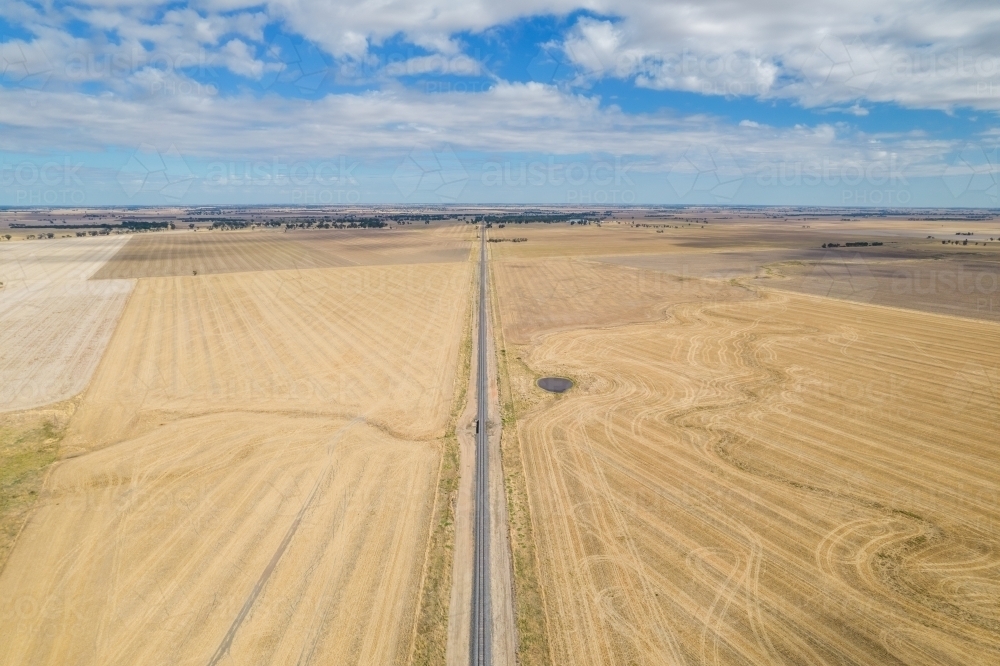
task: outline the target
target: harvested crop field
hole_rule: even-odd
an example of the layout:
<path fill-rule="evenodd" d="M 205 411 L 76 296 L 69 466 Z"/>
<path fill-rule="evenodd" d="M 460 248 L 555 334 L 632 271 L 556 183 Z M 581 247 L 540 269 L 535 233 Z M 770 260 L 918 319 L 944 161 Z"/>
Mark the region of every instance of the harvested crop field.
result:
<path fill-rule="evenodd" d="M 964 257 L 957 253 L 946 256 L 897 260 L 840 250 L 827 252 L 812 261 L 774 265 L 774 287 L 802 293 L 841 298 L 857 302 L 908 308 L 929 312 L 1000 322 L 1000 254 L 994 256 L 970 254 Z"/>
<path fill-rule="evenodd" d="M 349 418 L 360 415 L 404 438 L 438 437 L 451 405 L 461 317 L 469 282 L 468 263 L 362 267 L 140 279 L 131 303 L 68 436 L 67 447 L 92 449 L 127 438 L 166 416 L 213 411 L 259 411 L 320 413 Z"/>
<path fill-rule="evenodd" d="M 598 260 L 614 264 L 661 272 L 677 277 L 709 278 L 724 279 L 756 276 L 763 273 L 769 265 L 794 261 L 799 262 L 822 259 L 823 250 L 792 250 L 781 248 L 749 251 L 723 251 L 719 252 L 701 251 L 676 252 L 668 254 L 643 254 L 599 257 Z"/>
<path fill-rule="evenodd" d="M 359 265 L 390 265 L 465 261 L 469 255 L 469 242 L 460 238 L 451 238 L 437 231 L 394 230 L 331 230 L 319 231 L 297 230 L 286 232 L 266 230 L 177 232 L 136 235 L 95 275 L 95 279 L 109 279 L 217 274 L 239 272 L 340 267 Z"/>
<path fill-rule="evenodd" d="M 120 235 L 3 244 L 0 248 L 0 366 L 0 412 L 26 410 L 67 399 L 81 392 L 86 386 L 113 332 L 133 286 L 131 280 L 92 281 L 88 279 L 128 240 Z"/>
<path fill-rule="evenodd" d="M 667 307 L 677 303 L 698 302 L 720 298 L 741 299 L 750 297 L 751 293 L 745 289 L 727 284 L 687 279 L 653 270 L 626 269 L 597 261 L 584 261 L 567 258 L 555 258 L 536 261 L 514 260 L 499 262 L 496 274 L 497 287 L 502 295 L 517 300 L 500 303 L 507 341 L 519 344 L 530 342 L 539 336 L 559 330 L 574 329 L 583 326 L 609 326 L 630 322 L 651 321 L 663 318 Z"/>
<path fill-rule="evenodd" d="M 409 651 L 437 467 L 437 450 L 432 442 L 399 440 L 366 423 L 306 416 L 223 413 L 179 419 L 141 436 L 59 465 L 47 484 L 45 498 L 0 578 L 6 614 L 3 663 L 390 663 L 404 661 Z"/>
<path fill-rule="evenodd" d="M 0 615 L 13 619 L 0 626 L 1 663 L 405 663 L 412 649 L 444 437 L 453 411 L 461 338 L 467 319 L 471 280 L 466 240 L 461 261 L 141 278 L 61 444 L 61 457 L 44 484 L 38 504 L 0 576 Z"/>
<path fill-rule="evenodd" d="M 631 222 L 511 225 L 489 230 L 489 254 L 493 411 L 491 559 L 495 661 L 541 664 L 805 663 L 960 664 L 1000 662 L 1000 298 L 1000 243 L 986 240 L 994 222 L 882 221 L 681 219 L 665 212 Z M 0 664 L 127 663 L 457 663 L 467 660 L 472 544 L 473 339 L 474 225 L 419 223 L 422 209 L 393 229 L 184 231 L 11 243 L 0 247 L 0 381 L 0 618 Z M 940 242 L 945 232 L 973 243 Z"/>
<path fill-rule="evenodd" d="M 750 278 L 735 283 L 670 276 L 652 280 L 638 269 L 585 261 L 509 260 L 496 263 L 505 364 L 537 551 L 542 609 L 553 663 L 734 663 L 970 664 L 1000 661 L 1000 575 L 999 430 L 1000 329 L 993 323 L 765 289 Z M 577 385 L 562 396 L 545 393 L 534 382 L 545 375 L 569 376 Z"/>

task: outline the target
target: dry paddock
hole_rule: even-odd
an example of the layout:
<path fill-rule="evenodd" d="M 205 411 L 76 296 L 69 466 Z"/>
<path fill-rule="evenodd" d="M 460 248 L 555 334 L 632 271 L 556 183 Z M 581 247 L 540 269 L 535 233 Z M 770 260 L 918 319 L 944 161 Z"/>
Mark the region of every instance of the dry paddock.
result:
<path fill-rule="evenodd" d="M 537 549 L 540 598 L 552 664 L 778 663 L 887 664 L 991 663 L 1000 660 L 1000 473 L 998 467 L 1000 329 L 995 323 L 772 290 L 753 281 L 705 280 L 564 257 L 541 260 L 508 256 L 495 265 L 506 371 L 513 387 L 513 412 Z M 563 395 L 543 394 L 533 381 L 543 375 L 570 376 L 578 385 Z"/>
<path fill-rule="evenodd" d="M 378 261 L 379 265 L 231 272 L 249 254 L 243 245 L 218 261 L 219 275 L 141 277 L 74 416 L 32 516 L 0 576 L 0 664 L 406 663 L 413 648 L 444 436 L 451 416 L 472 276 L 467 239 L 441 237 L 448 263 Z M 161 241 L 153 234 L 133 239 L 118 258 L 132 260 L 135 245 Z M 433 243 L 427 243 L 424 259 L 437 257 Z"/>
<path fill-rule="evenodd" d="M 201 275 L 227 273 L 375 265 L 393 265 L 463 261 L 469 257 L 468 240 L 447 228 L 412 230 L 394 228 L 365 230 L 298 230 L 282 231 L 266 229 L 243 231 L 189 231 L 166 233 L 150 233 L 135 236 L 96 273 L 95 278 L 104 279 Z"/>
<path fill-rule="evenodd" d="M 504 459 L 512 492 L 516 578 L 518 601 L 541 618 L 522 656 L 553 664 L 784 663 L 972 664 L 1000 662 L 1000 472 L 1000 329 L 971 297 L 926 292 L 926 276 L 997 265 L 991 248 L 967 256 L 918 234 L 882 253 L 819 253 L 819 243 L 877 232 L 855 223 L 797 230 L 770 222 L 716 224 L 704 228 L 673 220 L 673 228 L 531 226 L 492 231 L 529 242 L 491 244 L 508 444 Z M 4 245 L 2 269 L 0 377 L 31 379 L 43 404 L 83 391 L 33 513 L 0 577 L 0 663 L 401 663 L 414 656 L 443 443 L 455 412 L 461 341 L 472 295 L 471 228 L 458 225 L 433 229 L 349 232 L 184 232 Z M 542 393 L 533 381 L 549 374 L 571 377 L 577 386 L 559 397 Z M 24 388 L 1 395 L 0 409 L 28 409 Z M 899 275 L 914 277 L 911 294 L 901 291 Z"/>

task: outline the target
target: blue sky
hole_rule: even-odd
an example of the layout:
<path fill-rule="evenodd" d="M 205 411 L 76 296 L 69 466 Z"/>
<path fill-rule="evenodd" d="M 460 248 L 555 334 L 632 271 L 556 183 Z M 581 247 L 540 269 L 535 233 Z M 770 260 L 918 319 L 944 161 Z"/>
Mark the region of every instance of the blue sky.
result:
<path fill-rule="evenodd" d="M 935 206 L 996 207 L 1000 134 L 1000 6 L 993 2 L 819 0 L 806 6 L 791 0 L 663 2 L 447 2 L 436 0 L 389 2 L 311 0 L 160 2 L 154 0 L 55 2 L 7 1 L 0 9 L 0 205 L 63 205 L 253 203 L 574 203 Z"/>

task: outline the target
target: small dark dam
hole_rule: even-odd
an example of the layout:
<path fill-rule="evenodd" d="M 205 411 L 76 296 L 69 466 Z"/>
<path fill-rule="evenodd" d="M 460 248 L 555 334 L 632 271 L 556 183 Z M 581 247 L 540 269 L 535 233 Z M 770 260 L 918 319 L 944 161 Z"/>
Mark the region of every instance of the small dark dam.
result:
<path fill-rule="evenodd" d="M 559 377 L 544 377 L 537 380 L 537 386 L 544 390 L 555 393 L 561 393 L 566 391 L 573 386 L 573 382 L 567 378 Z"/>

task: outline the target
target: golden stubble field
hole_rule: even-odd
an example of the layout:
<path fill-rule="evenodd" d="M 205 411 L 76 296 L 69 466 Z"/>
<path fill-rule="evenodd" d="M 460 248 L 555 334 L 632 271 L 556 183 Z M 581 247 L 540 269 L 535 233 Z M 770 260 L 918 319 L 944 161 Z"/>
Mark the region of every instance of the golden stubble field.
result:
<path fill-rule="evenodd" d="M 69 425 L 32 515 L 0 575 L 0 663 L 102 664 L 149 663 L 405 663 L 413 650 L 444 438 L 452 417 L 462 336 L 466 326 L 472 275 L 467 249 L 461 261 L 238 272 L 240 264 L 252 265 L 253 255 L 216 260 L 226 274 L 143 277 L 144 266 L 117 265 L 136 272 L 137 283 L 106 352 Z M 152 272 L 172 261 L 160 257 Z"/>
<path fill-rule="evenodd" d="M 352 266 L 436 263 L 463 261 L 468 257 L 467 230 L 463 225 L 416 230 L 399 228 L 343 231 L 295 230 L 285 231 L 265 229 L 238 232 L 203 230 L 195 232 L 142 234 L 135 237 L 96 273 L 95 277 L 102 279 L 200 275 L 225 273 Z"/>
<path fill-rule="evenodd" d="M 519 626 L 536 632 L 521 653 L 523 663 L 652 664 L 691 663 L 972 664 L 1000 661 L 1000 389 L 1000 330 L 996 323 L 779 291 L 777 280 L 699 278 L 599 262 L 580 231 L 561 251 L 532 252 L 530 242 L 495 250 L 494 276 L 503 326 L 500 357 L 509 385 L 505 398 L 511 437 L 506 446 L 519 454 L 507 468 L 511 486 L 524 485 L 533 551 L 514 539 L 518 600 Z M 536 389 L 534 379 L 549 374 L 568 376 L 578 385 L 556 397 Z M 601 237 L 606 231 L 591 236 L 618 256 L 630 242 Z M 512 492 L 515 530 L 520 509 Z"/>
<path fill-rule="evenodd" d="M 994 304 L 997 248 L 966 250 L 925 238 L 938 228 L 824 223 L 793 228 L 773 221 L 725 222 L 706 225 L 675 221 L 668 227 L 534 225 L 491 230 L 491 237 L 528 237 L 528 242 L 490 244 L 503 426 L 501 456 L 508 500 L 520 664 L 678 663 L 991 663 L 1000 659 L 1000 439 L 1000 337 Z M 0 550 L 18 540 L 6 564 L 0 551 L 0 663 L 439 663 L 444 657 L 451 568 L 460 464 L 455 428 L 470 360 L 470 225 L 374 232 L 197 232 L 59 241 L 7 245 L 0 322 L 11 341 L 0 352 L 0 371 L 22 383 L 0 396 Z M 887 246 L 846 253 L 819 251 L 821 242 L 877 237 Z M 542 393 L 533 381 L 545 374 L 566 375 L 578 384 L 561 397 Z M 979 291 L 948 288 L 958 274 Z"/>

